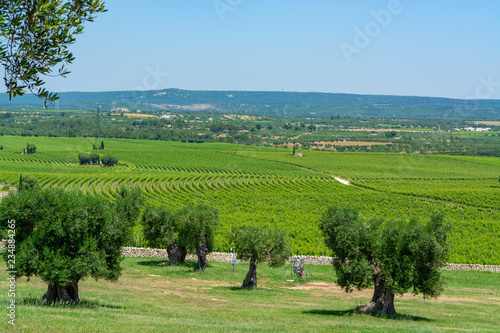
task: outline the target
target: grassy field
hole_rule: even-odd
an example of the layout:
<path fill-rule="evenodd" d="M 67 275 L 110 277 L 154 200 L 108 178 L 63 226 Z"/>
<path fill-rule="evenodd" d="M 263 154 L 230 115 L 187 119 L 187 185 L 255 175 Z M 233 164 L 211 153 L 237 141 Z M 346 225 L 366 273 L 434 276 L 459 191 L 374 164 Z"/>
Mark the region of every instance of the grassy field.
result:
<path fill-rule="evenodd" d="M 303 151 L 303 157 L 294 157 L 290 149 L 271 148 L 215 143 L 192 144 L 188 143 L 124 139 L 105 139 L 105 150 L 93 151 L 103 155 L 114 155 L 120 159 L 119 165 L 112 168 L 78 165 L 78 153 L 92 153 L 93 138 L 4 137 L 0 141 L 4 149 L 0 151 L 0 184 L 15 185 L 20 173 L 35 175 L 43 186 L 101 194 L 113 200 L 120 186 L 136 186 L 141 189 L 150 204 L 163 205 L 175 210 L 187 203 L 205 203 L 218 209 L 220 213 L 220 226 L 215 239 L 215 251 L 228 251 L 232 245 L 232 229 L 243 224 L 273 225 L 284 229 L 290 234 L 294 254 L 297 250 L 304 254 L 322 254 L 327 251 L 318 228 L 318 221 L 327 207 L 332 204 L 357 206 L 364 216 L 383 216 L 394 221 L 415 216 L 426 219 L 434 212 L 443 212 L 453 225 L 450 239 L 452 247 L 450 261 L 457 263 L 500 264 L 500 232 L 498 226 L 500 219 L 500 187 L 498 181 L 500 166 L 499 158 L 375 153 L 342 153 Z M 141 225 L 134 229 L 130 245 L 148 245 L 140 238 Z M 21 155 L 21 151 L 29 141 L 39 147 L 35 155 Z M 346 186 L 334 180 L 335 175 L 350 180 L 353 186 Z"/>
<path fill-rule="evenodd" d="M 500 324 L 500 281 L 498 273 L 478 272 L 443 272 L 448 284 L 443 295 L 436 299 L 424 299 L 420 296 L 405 295 L 396 299 L 395 305 L 400 317 L 393 319 L 356 314 L 352 311 L 356 306 L 367 303 L 371 297 L 372 290 L 357 291 L 347 294 L 336 285 L 332 266 L 309 266 L 313 279 L 306 283 L 286 283 L 290 277 L 290 268 L 271 269 L 264 265 L 258 267 L 259 288 L 253 291 L 243 290 L 239 288 L 248 268 L 246 263 L 237 264 L 233 273 L 230 263 L 210 262 L 205 272 L 193 272 L 194 262 L 188 261 L 185 267 L 164 267 L 161 259 L 149 258 L 125 258 L 123 274 L 117 282 L 86 280 L 80 283 L 79 288 L 82 302 L 75 306 L 42 306 L 38 301 L 46 290 L 46 286 L 38 277 L 27 281 L 24 277 L 16 282 L 16 327 L 7 323 L 6 308 L 8 300 L 5 262 L 0 264 L 0 301 L 3 312 L 0 331 L 17 332 L 364 332 L 447 332 L 456 331 L 497 332 Z"/>

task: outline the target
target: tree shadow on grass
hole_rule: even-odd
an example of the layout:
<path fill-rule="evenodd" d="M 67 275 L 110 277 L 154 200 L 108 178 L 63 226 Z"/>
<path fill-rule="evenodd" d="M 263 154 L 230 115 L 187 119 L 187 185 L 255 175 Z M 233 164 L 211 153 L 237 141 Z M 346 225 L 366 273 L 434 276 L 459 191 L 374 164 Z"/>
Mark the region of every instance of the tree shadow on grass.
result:
<path fill-rule="evenodd" d="M 168 260 L 162 259 L 159 259 L 155 260 L 141 261 L 137 262 L 138 265 L 152 267 L 172 267 L 185 268 L 189 269 L 189 273 L 193 271 L 196 264 L 197 264 L 197 260 L 189 259 L 185 260 L 183 265 L 168 265 Z M 209 262 L 204 269 L 206 269 L 212 267 Z M 180 273 L 185 273 L 181 270 L 177 271 Z"/>
<path fill-rule="evenodd" d="M 164 260 L 157 260 L 141 261 L 137 262 L 137 264 L 142 266 L 157 267 L 161 267 L 166 266 L 165 263 L 169 260 L 162 259 Z"/>
<path fill-rule="evenodd" d="M 358 312 L 354 309 L 350 310 L 326 310 L 315 309 L 303 311 L 304 314 L 310 314 L 330 316 L 345 317 L 361 315 L 371 316 L 371 317 L 387 319 L 397 320 L 401 320 L 421 322 L 430 322 L 434 320 L 423 317 L 408 315 L 400 314 L 396 316 L 384 316 L 373 314 L 367 314 Z"/>
<path fill-rule="evenodd" d="M 23 298 L 19 304 L 24 305 L 46 307 L 57 307 L 66 308 L 89 309 L 105 308 L 114 309 L 121 309 L 122 307 L 117 305 L 107 304 L 102 303 L 97 301 L 89 300 L 82 300 L 75 302 L 76 301 L 66 302 L 47 302 L 42 300 L 38 298 Z"/>
<path fill-rule="evenodd" d="M 218 286 L 217 289 L 223 290 L 227 290 L 235 292 L 247 293 L 254 294 L 265 297 L 266 296 L 272 296 L 285 295 L 285 291 L 281 290 L 282 289 L 266 288 L 262 287 L 254 288 L 243 288 L 240 286 Z"/>

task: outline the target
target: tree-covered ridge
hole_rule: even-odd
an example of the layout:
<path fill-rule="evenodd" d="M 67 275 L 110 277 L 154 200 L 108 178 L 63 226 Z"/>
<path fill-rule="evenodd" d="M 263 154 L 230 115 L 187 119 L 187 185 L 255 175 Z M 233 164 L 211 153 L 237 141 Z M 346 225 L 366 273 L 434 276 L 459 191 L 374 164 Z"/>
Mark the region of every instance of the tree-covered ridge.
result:
<path fill-rule="evenodd" d="M 120 108 L 136 109 L 145 111 L 180 110 L 190 110 L 183 107 L 190 106 L 200 107 L 205 111 L 229 113 L 263 114 L 289 116 L 308 116 L 321 114 L 324 118 L 334 114 L 369 117 L 425 117 L 499 117 L 500 100 L 466 100 L 430 97 L 400 96 L 370 95 L 306 92 L 230 91 L 199 91 L 175 89 L 167 89 L 155 91 L 80 92 L 68 92 L 58 94 L 60 98 L 58 105 L 63 109 L 76 110 L 94 109 L 97 104 L 102 105 L 102 109 L 108 111 L 115 107 Z M 0 106 L 15 108 L 40 108 L 40 102 L 30 95 L 17 99 L 12 103 L 7 104 L 7 97 L 0 95 Z"/>

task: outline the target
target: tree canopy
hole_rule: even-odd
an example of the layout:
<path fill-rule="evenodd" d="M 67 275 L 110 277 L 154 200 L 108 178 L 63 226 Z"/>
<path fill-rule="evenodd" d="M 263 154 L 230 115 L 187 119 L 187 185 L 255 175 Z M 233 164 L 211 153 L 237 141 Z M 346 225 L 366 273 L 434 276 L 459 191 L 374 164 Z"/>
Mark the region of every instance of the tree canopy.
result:
<path fill-rule="evenodd" d="M 257 263 L 267 261 L 270 267 L 278 267 L 284 264 L 289 257 L 291 250 L 291 246 L 287 239 L 287 233 L 279 229 L 272 229 L 255 226 L 243 226 L 236 230 L 235 235 L 235 250 L 239 259 L 251 261 L 249 271 L 242 285 L 243 288 L 253 288 L 257 287 Z"/>
<path fill-rule="evenodd" d="M 102 164 L 108 167 L 111 167 L 117 164 L 119 160 L 117 157 L 110 155 L 106 155 L 101 158 Z"/>
<path fill-rule="evenodd" d="M 323 216 L 320 222 L 320 228 L 325 237 L 326 244 L 336 255 L 333 264 L 338 280 L 338 284 L 349 293 L 353 288 L 362 289 L 375 285 L 374 296 L 369 304 L 359 307 L 358 311 L 388 315 L 396 315 L 393 302 L 394 294 L 402 294 L 410 291 L 414 294 L 421 293 L 425 296 L 437 297 L 443 289 L 440 269 L 445 265 L 448 253 L 447 237 L 449 226 L 445 223 L 442 215 L 434 214 L 428 223 L 424 223 L 415 218 L 408 221 L 385 221 L 381 219 L 366 219 L 361 217 L 356 209 L 331 206 Z"/>
<path fill-rule="evenodd" d="M 74 61 L 74 55 L 68 50 L 68 46 L 74 43 L 77 35 L 83 33 L 84 22 L 93 21 L 97 13 L 106 11 L 102 0 L 63 0 L 59 1 L 51 0 L 26 1 L 21 0 L 0 0 L 0 62 L 3 66 L 5 71 L 4 81 L 10 98 L 24 94 L 27 90 L 46 101 L 53 101 L 57 99 L 57 94 L 48 91 L 43 87 L 45 83 L 40 76 L 64 76 L 70 73 L 66 67 Z"/>
<path fill-rule="evenodd" d="M 179 236 L 179 245 L 188 249 L 195 250 L 198 257 L 198 262 L 195 267 L 195 269 L 204 269 L 208 262 L 206 255 L 213 249 L 214 235 L 218 225 L 218 219 L 219 215 L 217 210 L 209 206 L 201 204 L 197 206 L 187 205 L 177 212 L 175 217 Z"/>
<path fill-rule="evenodd" d="M 86 277 L 101 278 L 112 280 L 117 280 L 121 273 L 120 263 L 122 259 L 121 248 L 127 240 L 141 203 L 141 197 L 136 191 L 122 190 L 115 203 L 111 203 L 102 196 L 88 195 L 56 189 L 41 189 L 36 187 L 31 189 L 11 193 L 0 202 L 0 228 L 5 231 L 9 221 L 15 220 L 15 233 L 16 255 L 15 266 L 16 276 L 38 276 L 49 285 L 44 299 L 50 302 L 61 300 L 78 300 L 78 282 Z M 7 259 L 9 252 L 3 255 Z"/>
<path fill-rule="evenodd" d="M 174 265 L 183 264 L 187 253 L 186 247 L 179 246 L 177 238 L 177 226 L 174 213 L 164 206 L 155 207 L 151 206 L 147 206 L 144 210 L 142 216 L 143 230 L 145 239 L 148 241 L 149 246 L 156 248 L 167 249 L 169 260 L 169 264 Z"/>

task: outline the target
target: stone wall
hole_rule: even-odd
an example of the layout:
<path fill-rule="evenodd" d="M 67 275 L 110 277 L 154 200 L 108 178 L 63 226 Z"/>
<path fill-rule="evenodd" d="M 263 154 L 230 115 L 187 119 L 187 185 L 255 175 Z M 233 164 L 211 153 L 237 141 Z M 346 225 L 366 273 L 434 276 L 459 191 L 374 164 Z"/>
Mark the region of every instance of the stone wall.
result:
<path fill-rule="evenodd" d="M 167 260 L 168 256 L 167 251 L 164 249 L 138 248 L 139 247 L 123 247 L 122 252 L 124 256 L 133 257 L 144 257 L 163 258 Z M 289 259 L 286 263 L 293 263 L 293 257 L 304 258 L 305 264 L 327 265 L 331 264 L 332 258 L 323 256 L 294 256 Z M 232 253 L 218 252 L 212 252 L 207 255 L 208 260 L 224 262 L 229 261 L 234 258 Z M 192 254 L 188 254 L 186 257 L 188 259 L 197 259 L 196 255 Z"/>
<path fill-rule="evenodd" d="M 150 257 L 167 259 L 167 251 L 162 249 L 139 248 L 131 247 L 125 247 L 121 249 L 124 256 L 135 257 Z M 471 264 L 448 264 L 443 270 L 450 270 L 455 271 L 460 270 L 467 271 L 471 270 L 480 271 L 488 271 L 500 273 L 500 266 Z M 293 263 L 293 257 L 304 258 L 304 264 L 325 265 L 331 265 L 333 257 L 321 256 L 293 256 L 287 262 L 288 264 Z M 209 261 L 229 262 L 233 257 L 232 253 L 218 252 L 213 252 L 206 256 Z M 186 258 L 197 260 L 196 255 L 188 254 Z"/>
<path fill-rule="evenodd" d="M 123 247 L 122 250 L 123 255 L 127 257 L 143 257 L 162 258 L 167 260 L 168 257 L 166 249 L 139 248 L 137 247 Z M 500 273 L 500 266 L 471 264 L 448 264 L 443 270 L 462 271 L 487 271 Z M 321 256 L 295 256 L 290 258 L 287 262 L 287 264 L 293 263 L 293 258 L 298 257 L 299 259 L 304 258 L 304 263 L 307 265 L 331 265 L 333 257 Z M 233 253 L 217 252 L 213 252 L 207 255 L 207 259 L 210 261 L 229 262 L 233 257 Z M 198 258 L 193 254 L 188 254 L 186 258 L 195 260 Z M 4 241 L 0 241 L 0 251 L 5 249 Z"/>

